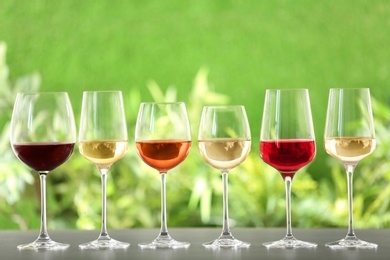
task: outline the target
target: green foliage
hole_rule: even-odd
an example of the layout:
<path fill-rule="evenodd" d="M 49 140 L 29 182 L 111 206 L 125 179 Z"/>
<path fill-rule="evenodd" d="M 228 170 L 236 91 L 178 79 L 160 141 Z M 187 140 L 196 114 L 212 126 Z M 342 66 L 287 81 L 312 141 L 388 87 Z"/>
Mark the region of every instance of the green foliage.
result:
<path fill-rule="evenodd" d="M 208 70 L 202 67 L 195 77 L 192 88 L 185 100 L 190 120 L 192 133 L 192 147 L 187 159 L 176 168 L 169 172 L 167 179 L 167 209 L 169 226 L 220 226 L 222 219 L 222 189 L 221 174 L 202 160 L 197 149 L 197 133 L 201 111 L 204 105 L 230 104 L 230 100 L 227 95 L 215 92 L 208 79 Z M 157 227 L 160 223 L 160 182 L 158 173 L 142 162 L 137 154 L 133 139 L 137 112 L 143 96 L 138 89 L 133 89 L 124 97 L 129 136 L 129 148 L 126 156 L 112 166 L 109 174 L 107 190 L 108 212 L 108 228 Z M 39 184 L 37 176 L 16 159 L 9 144 L 9 123 L 16 92 L 38 90 L 40 80 L 37 73 L 20 79 L 11 84 L 8 77 L 8 69 L 5 62 L 5 44 L 0 44 L 0 100 L 2 129 L 0 147 L 0 229 L 26 229 L 39 227 Z M 49 174 L 47 187 L 49 228 L 60 228 L 96 229 L 100 227 L 101 213 L 101 185 L 98 171 L 94 165 L 82 157 L 76 148 L 74 153 L 66 163 Z M 263 163 L 253 148 L 247 159 L 239 166 L 229 173 L 229 212 L 232 226 L 252 226 L 256 227 L 285 226 L 285 196 L 282 178 L 273 168 Z M 389 152 L 390 144 L 389 129 L 390 107 L 373 98 L 373 106 L 378 146 L 373 154 L 360 162 L 356 170 L 354 186 L 354 207 L 356 227 L 390 227 L 390 156 Z M 347 195 L 346 176 L 341 164 L 330 156 L 320 163 L 329 165 L 331 172 L 319 179 L 313 177 L 309 167 L 300 170 L 294 178 L 292 206 L 293 227 L 343 227 L 347 225 Z M 155 101 L 177 101 L 177 89 L 169 85 L 166 92 L 154 81 L 150 81 L 147 86 Z"/>
<path fill-rule="evenodd" d="M 26 91 L 34 91 L 38 89 L 40 82 L 40 75 L 36 73 L 22 77 L 12 84 L 9 79 L 9 70 L 6 61 L 6 50 L 7 46 L 4 42 L 0 42 L 0 112 L 1 110 L 0 127 L 1 132 L 0 139 L 0 228 L 27 228 L 30 222 L 35 222 L 40 218 L 36 214 L 36 207 L 34 207 L 34 196 L 24 197 L 23 192 L 27 192 L 25 187 L 33 184 L 33 178 L 29 169 L 17 160 L 9 144 L 9 123 L 11 118 L 13 105 L 17 92 Z"/>

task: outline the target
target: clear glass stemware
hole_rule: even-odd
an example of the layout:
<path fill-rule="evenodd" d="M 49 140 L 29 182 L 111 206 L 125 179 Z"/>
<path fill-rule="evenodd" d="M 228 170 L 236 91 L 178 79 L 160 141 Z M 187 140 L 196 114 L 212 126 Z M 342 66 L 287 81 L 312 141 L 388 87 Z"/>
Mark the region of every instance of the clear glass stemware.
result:
<path fill-rule="evenodd" d="M 268 89 L 266 93 L 260 137 L 260 156 L 264 162 L 278 170 L 282 177 L 285 183 L 286 197 L 286 208 L 287 230 L 285 237 L 277 241 L 263 243 L 263 246 L 270 248 L 312 248 L 317 246 L 317 244 L 296 239 L 292 233 L 291 210 L 291 195 L 292 181 L 297 171 L 309 163 L 314 159 L 316 151 L 315 139 L 310 104 L 308 89 Z"/>
<path fill-rule="evenodd" d="M 109 236 L 107 228 L 106 207 L 106 190 L 107 176 L 110 168 L 113 164 L 124 156 L 127 150 L 128 143 L 126 122 L 121 91 L 85 91 L 83 95 L 82 109 L 80 121 L 79 138 L 79 148 L 81 155 L 96 165 L 101 175 L 102 189 L 102 210 L 101 231 L 99 236 L 96 240 L 78 245 L 82 249 L 119 249 L 127 248 L 130 244 L 126 242 L 122 242 L 114 239 Z"/>
<path fill-rule="evenodd" d="M 250 130 L 245 109 L 243 106 L 204 106 L 199 127 L 198 140 L 198 147 L 201 155 L 205 162 L 217 169 L 221 171 L 223 188 L 223 225 L 221 234 L 217 239 L 203 244 L 207 248 L 247 248 L 251 244 L 234 238 L 230 230 L 228 212 L 228 172 L 242 163 L 246 158 L 250 151 L 251 145 L 251 137 Z"/>
<path fill-rule="evenodd" d="M 163 103 L 141 103 L 136 124 L 135 137 L 136 146 L 138 154 L 145 163 L 159 172 L 161 181 L 161 226 L 159 235 L 151 242 L 139 243 L 139 247 L 151 249 L 164 248 L 188 248 L 191 243 L 174 240 L 168 233 L 166 213 L 166 178 L 168 171 L 180 164 L 186 157 L 189 151 L 191 144 L 191 140 L 190 127 L 185 104 L 181 102 Z"/>
<path fill-rule="evenodd" d="M 52 240 L 48 234 L 46 212 L 46 180 L 48 173 L 64 163 L 69 158 L 73 151 L 76 140 L 76 130 L 73 113 L 70 101 L 67 93 L 63 92 L 37 92 L 33 93 L 20 93 L 17 95 L 12 114 L 10 139 L 11 145 L 16 156 L 25 164 L 39 173 L 40 180 L 41 202 L 41 215 L 39 236 L 34 242 L 17 246 L 21 250 L 60 250 L 68 248 L 70 244 L 60 243 Z"/>
<path fill-rule="evenodd" d="M 327 243 L 326 246 L 334 249 L 341 248 L 377 248 L 377 244 L 368 242 L 358 239 L 354 232 L 353 221 L 353 174 L 358 162 L 373 152 L 376 146 L 376 142 L 372 111 L 371 105 L 370 92 L 368 88 L 358 88 L 344 89 L 330 89 L 324 138 L 324 144 L 326 152 L 343 163 L 347 176 L 348 198 L 348 210 L 349 214 L 348 225 L 348 229 L 346 237 L 334 242 Z"/>

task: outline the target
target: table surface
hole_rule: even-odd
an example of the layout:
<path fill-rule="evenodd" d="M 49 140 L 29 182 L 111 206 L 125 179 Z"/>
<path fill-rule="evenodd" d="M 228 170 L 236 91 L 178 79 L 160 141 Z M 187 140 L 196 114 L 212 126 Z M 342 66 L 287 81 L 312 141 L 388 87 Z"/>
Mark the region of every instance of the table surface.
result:
<path fill-rule="evenodd" d="M 126 249 L 108 250 L 83 250 L 78 247 L 79 244 L 93 240 L 97 238 L 99 231 L 61 230 L 49 231 L 51 238 L 58 242 L 68 243 L 71 245 L 68 249 L 59 251 L 21 251 L 16 248 L 17 245 L 30 242 L 36 239 L 39 231 L 0 231 L 0 260 L 17 259 L 38 259 L 42 260 L 57 259 L 87 260 L 129 259 L 163 259 L 170 260 L 179 259 L 183 260 L 200 259 L 204 260 L 213 259 L 278 259 L 313 259 L 317 260 L 326 259 L 349 259 L 353 260 L 362 259 L 390 259 L 390 229 L 378 229 L 356 230 L 356 234 L 361 239 L 379 244 L 378 249 L 363 249 L 355 250 L 329 249 L 323 245 L 327 242 L 334 241 L 344 237 L 347 229 L 293 229 L 294 236 L 298 239 L 317 243 L 318 247 L 314 249 L 267 249 L 260 244 L 264 242 L 272 241 L 280 239 L 285 235 L 285 230 L 281 228 L 240 228 L 232 229 L 233 235 L 238 239 L 251 243 L 251 247 L 244 249 L 223 249 L 215 250 L 203 248 L 202 243 L 215 239 L 220 235 L 222 229 L 212 228 L 169 228 L 169 234 L 175 239 L 181 241 L 187 241 L 191 243 L 190 247 L 186 249 L 142 249 L 138 247 L 138 243 L 151 241 L 158 235 L 159 229 L 142 229 L 137 229 L 112 230 L 108 232 L 112 238 L 131 243 L 130 247 Z"/>

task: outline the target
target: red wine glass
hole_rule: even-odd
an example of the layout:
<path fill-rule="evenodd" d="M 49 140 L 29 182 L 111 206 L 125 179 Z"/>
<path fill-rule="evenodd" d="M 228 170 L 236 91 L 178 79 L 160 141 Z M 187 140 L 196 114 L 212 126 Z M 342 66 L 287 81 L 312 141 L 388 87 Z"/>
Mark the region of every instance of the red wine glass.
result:
<path fill-rule="evenodd" d="M 62 164 L 69 158 L 73 151 L 76 139 L 76 131 L 73 113 L 70 101 L 67 93 L 63 92 L 37 92 L 33 93 L 18 93 L 14 105 L 11 123 L 10 139 L 11 145 L 16 156 L 25 164 L 35 171 L 39 172 L 41 195 L 41 212 L 39 236 L 34 242 L 17 246 L 21 250 L 57 250 L 66 249 L 70 245 L 53 241 L 48 234 L 46 214 L 46 178 L 48 174 Z"/>
<path fill-rule="evenodd" d="M 347 174 L 349 223 L 348 230 L 346 237 L 340 240 L 326 244 L 326 246 L 334 249 L 341 248 L 375 248 L 379 245 L 358 239 L 355 234 L 353 226 L 353 173 L 359 161 L 369 155 L 375 150 L 376 142 L 371 103 L 370 96 L 370 90 L 367 88 L 353 88 L 349 89 L 330 89 L 328 104 L 326 123 L 324 138 L 324 144 L 326 152 L 333 157 L 342 162 Z"/>
<path fill-rule="evenodd" d="M 276 89 L 266 91 L 261 130 L 260 137 L 260 156 L 263 161 L 279 171 L 285 183 L 286 197 L 286 207 L 287 229 L 286 235 L 283 239 L 276 241 L 263 243 L 263 246 L 270 248 L 312 248 L 317 246 L 316 244 L 299 240 L 294 237 L 292 233 L 291 212 L 291 193 L 292 181 L 297 171 L 309 163 L 314 159 L 316 151 L 314 131 L 310 106 L 309 93 L 307 89 Z"/>
<path fill-rule="evenodd" d="M 223 225 L 221 234 L 217 239 L 203 244 L 207 248 L 248 248 L 250 244 L 237 239 L 233 236 L 229 228 L 228 205 L 228 172 L 242 163 L 249 154 L 251 145 L 251 137 L 250 130 L 245 109 L 243 106 L 204 106 L 199 127 L 198 140 L 198 147 L 201 155 L 205 162 L 217 169 L 221 171 L 223 188 Z"/>
<path fill-rule="evenodd" d="M 191 243 L 178 241 L 172 238 L 168 233 L 166 217 L 166 178 L 168 171 L 181 163 L 186 157 L 189 151 L 191 144 L 191 140 L 190 127 L 185 104 L 181 102 L 173 102 L 171 103 L 141 103 L 136 124 L 135 135 L 136 148 L 139 155 L 146 164 L 155 169 L 160 173 L 161 183 L 161 225 L 160 234 L 151 242 L 139 243 L 140 248 L 154 249 L 159 248 L 188 248 Z"/>
<path fill-rule="evenodd" d="M 101 230 L 97 239 L 78 245 L 82 249 L 122 249 L 127 248 L 130 244 L 126 242 L 119 241 L 112 238 L 108 235 L 106 212 L 106 190 L 107 176 L 112 165 L 114 163 L 123 157 L 126 153 L 128 144 L 127 129 L 123 104 L 122 91 L 85 91 L 83 94 L 82 108 L 80 121 L 79 138 L 79 149 L 82 156 L 96 165 L 100 174 L 102 186 L 102 201 Z"/>

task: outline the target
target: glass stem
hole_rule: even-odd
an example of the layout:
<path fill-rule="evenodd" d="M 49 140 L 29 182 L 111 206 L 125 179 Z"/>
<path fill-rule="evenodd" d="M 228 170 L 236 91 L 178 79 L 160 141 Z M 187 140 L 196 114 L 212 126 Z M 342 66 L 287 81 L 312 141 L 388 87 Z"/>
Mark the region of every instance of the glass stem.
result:
<path fill-rule="evenodd" d="M 357 165 L 346 165 L 345 167 L 347 175 L 348 196 L 348 211 L 349 215 L 348 230 L 347 237 L 353 237 L 354 239 L 355 235 L 353 225 L 353 173 L 356 166 Z"/>
<path fill-rule="evenodd" d="M 41 196 L 40 194 L 41 200 L 41 211 L 40 228 L 40 232 L 38 238 L 39 241 L 45 241 L 50 240 L 47 229 L 46 207 L 46 180 L 47 172 L 39 172 L 40 180 L 40 190 Z"/>
<path fill-rule="evenodd" d="M 286 238 L 292 238 L 293 236 L 292 231 L 291 212 L 291 194 L 292 178 L 288 176 L 284 178 L 285 183 L 286 197 L 286 217 L 287 225 Z"/>
<path fill-rule="evenodd" d="M 222 235 L 220 236 L 229 236 L 230 238 L 231 234 L 229 225 L 228 206 L 228 172 L 226 171 L 222 171 L 222 175 L 223 191 L 223 222 Z"/>
<path fill-rule="evenodd" d="M 99 236 L 98 240 L 106 240 L 110 239 L 109 235 L 108 234 L 106 220 L 106 193 L 107 175 L 109 170 L 109 166 L 108 168 L 99 168 L 100 173 L 101 175 L 102 195 L 102 219 L 100 236 Z"/>
<path fill-rule="evenodd" d="M 166 172 L 160 172 L 161 184 L 161 223 L 160 236 L 169 236 L 168 232 L 166 216 Z"/>

